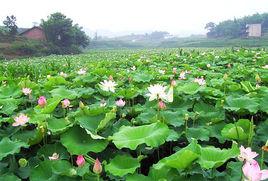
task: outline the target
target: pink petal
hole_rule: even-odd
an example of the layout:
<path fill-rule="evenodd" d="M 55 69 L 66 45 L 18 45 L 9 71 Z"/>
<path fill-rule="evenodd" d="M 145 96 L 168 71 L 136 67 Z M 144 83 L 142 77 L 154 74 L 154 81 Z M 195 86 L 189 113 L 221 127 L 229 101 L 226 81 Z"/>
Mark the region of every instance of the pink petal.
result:
<path fill-rule="evenodd" d="M 261 180 L 264 180 L 268 178 L 268 170 L 261 170 Z"/>

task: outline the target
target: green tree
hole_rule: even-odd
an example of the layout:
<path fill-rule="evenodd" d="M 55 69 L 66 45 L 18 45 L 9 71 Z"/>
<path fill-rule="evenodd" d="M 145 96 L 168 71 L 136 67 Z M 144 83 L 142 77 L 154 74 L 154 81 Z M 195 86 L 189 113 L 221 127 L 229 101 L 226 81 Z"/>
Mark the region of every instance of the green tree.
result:
<path fill-rule="evenodd" d="M 61 13 L 57 12 L 58 13 L 51 14 L 48 18 L 47 20 L 42 20 L 41 25 L 41 26 L 44 30 L 46 37 L 47 41 L 51 44 L 52 44 L 52 49 L 55 51 L 52 53 L 59 53 L 57 54 L 68 53 L 76 53 L 80 52 L 81 48 L 81 47 L 85 47 L 89 45 L 89 39 L 88 37 L 82 29 L 82 27 L 79 27 L 78 24 L 73 25 L 73 21 L 72 20 Z"/>
<path fill-rule="evenodd" d="M 15 36 L 17 34 L 17 30 L 18 28 L 16 24 L 16 17 L 13 15 L 9 16 L 8 17 L 7 15 L 6 20 L 3 21 L 3 23 L 8 31 L 9 35 L 11 36 Z"/>

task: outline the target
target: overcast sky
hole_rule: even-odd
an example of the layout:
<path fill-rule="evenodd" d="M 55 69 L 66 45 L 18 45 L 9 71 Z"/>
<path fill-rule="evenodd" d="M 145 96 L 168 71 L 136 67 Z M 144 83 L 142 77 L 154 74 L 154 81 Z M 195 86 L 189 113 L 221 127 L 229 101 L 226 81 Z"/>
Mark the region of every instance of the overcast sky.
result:
<path fill-rule="evenodd" d="M 72 19 L 81 26 L 88 30 L 95 31 L 108 34 L 112 32 L 120 34 L 130 32 L 149 32 L 155 30 L 167 31 L 173 34 L 184 36 L 187 35 L 205 33 L 204 27 L 206 23 L 210 21 L 217 22 L 228 19 L 238 18 L 249 14 L 268 12 L 268 0 L 41 0 L 1 0 L 0 11 L 0 20 L 3 21 L 7 15 L 15 14 L 19 27 L 31 27 L 34 22 L 40 22 L 40 19 L 45 18 L 50 14 L 54 12 L 61 12 Z"/>

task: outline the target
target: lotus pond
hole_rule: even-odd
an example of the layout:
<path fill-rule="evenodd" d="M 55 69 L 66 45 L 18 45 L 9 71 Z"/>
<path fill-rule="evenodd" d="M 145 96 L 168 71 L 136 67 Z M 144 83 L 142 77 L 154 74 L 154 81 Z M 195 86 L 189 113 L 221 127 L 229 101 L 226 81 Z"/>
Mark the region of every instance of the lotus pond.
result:
<path fill-rule="evenodd" d="M 161 50 L 115 51 L 102 51 L 70 56 L 53 56 L 0 62 L 0 180 L 8 181 L 25 180 L 35 181 L 102 180 L 150 181 L 219 180 L 227 181 L 250 180 L 264 180 L 268 178 L 268 141 L 268 51 L 259 49 L 193 50 L 171 49 Z"/>

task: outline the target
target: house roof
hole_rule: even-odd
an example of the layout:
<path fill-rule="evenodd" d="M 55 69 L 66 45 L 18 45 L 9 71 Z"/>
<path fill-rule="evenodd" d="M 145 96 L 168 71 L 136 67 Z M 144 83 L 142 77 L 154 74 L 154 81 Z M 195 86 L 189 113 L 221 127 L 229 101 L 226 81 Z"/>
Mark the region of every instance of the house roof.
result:
<path fill-rule="evenodd" d="M 21 35 L 27 32 L 32 30 L 33 29 L 38 28 L 36 29 L 44 30 L 42 28 L 38 26 L 35 26 L 31 28 L 19 28 L 18 31 L 18 34 Z M 22 30 L 19 31 L 19 29 L 20 29 Z"/>

